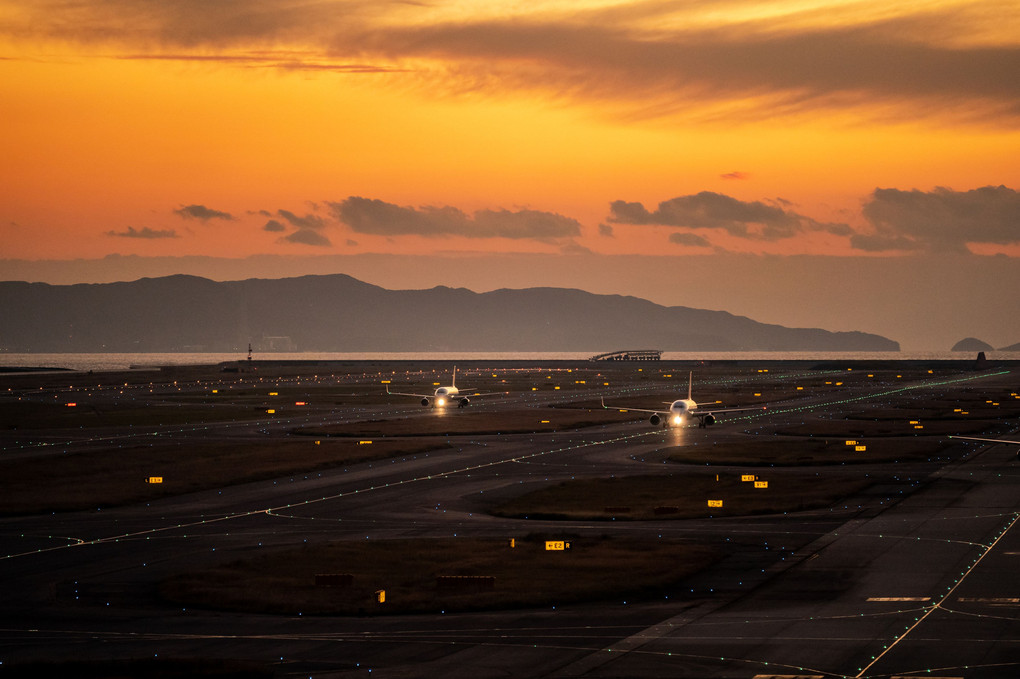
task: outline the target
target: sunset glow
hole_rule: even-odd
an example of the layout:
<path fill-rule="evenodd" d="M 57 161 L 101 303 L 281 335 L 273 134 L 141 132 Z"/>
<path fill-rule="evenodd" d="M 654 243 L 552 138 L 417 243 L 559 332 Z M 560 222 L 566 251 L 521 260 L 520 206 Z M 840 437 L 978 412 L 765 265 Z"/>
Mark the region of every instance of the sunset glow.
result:
<path fill-rule="evenodd" d="M 239 258 L 254 255 L 521 253 L 676 256 L 734 253 L 883 257 L 951 252 L 981 256 L 1020 254 L 1020 7 L 1014 2 L 931 1 L 890 4 L 871 0 L 752 2 L 438 2 L 426 5 L 355 0 L 297 3 L 282 0 L 205 2 L 0 0 L 0 76 L 3 98 L 0 240 L 6 260 L 57 260 L 125 255 Z"/>

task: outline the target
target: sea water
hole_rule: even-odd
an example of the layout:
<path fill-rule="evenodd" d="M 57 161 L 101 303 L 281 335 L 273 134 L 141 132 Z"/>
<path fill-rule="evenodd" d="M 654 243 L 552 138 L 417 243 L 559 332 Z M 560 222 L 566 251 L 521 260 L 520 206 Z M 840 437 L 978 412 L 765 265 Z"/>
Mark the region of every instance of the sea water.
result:
<path fill-rule="evenodd" d="M 162 366 L 185 365 L 211 365 L 247 359 L 247 353 L 12 353 L 0 352 L 0 372 L 5 368 L 44 368 L 89 371 L 155 370 Z M 296 361 L 446 361 L 453 363 L 460 361 L 584 361 L 598 352 L 257 352 L 252 358 L 260 360 Z M 664 361 L 766 361 L 895 360 L 968 360 L 977 357 L 973 352 L 672 352 L 661 354 Z M 986 352 L 988 359 L 1020 360 L 1020 352 L 993 352 Z"/>

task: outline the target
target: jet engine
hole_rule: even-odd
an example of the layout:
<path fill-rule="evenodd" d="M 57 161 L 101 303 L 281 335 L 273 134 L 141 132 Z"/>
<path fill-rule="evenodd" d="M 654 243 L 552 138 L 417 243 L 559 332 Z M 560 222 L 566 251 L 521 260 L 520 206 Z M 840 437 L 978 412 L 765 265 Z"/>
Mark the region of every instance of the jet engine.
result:
<path fill-rule="evenodd" d="M 707 427 L 708 426 L 713 425 L 716 421 L 715 417 L 711 414 L 707 414 L 702 420 L 702 425 Z"/>
<path fill-rule="evenodd" d="M 652 426 L 659 426 L 662 421 L 662 419 L 657 413 L 650 416 L 649 421 Z"/>
<path fill-rule="evenodd" d="M 470 402 L 468 398 L 466 397 L 462 397 L 458 399 L 458 407 L 462 408 L 463 407 L 467 406 Z"/>
<path fill-rule="evenodd" d="M 420 404 L 421 402 L 421 405 L 426 407 L 430 405 L 430 401 L 426 398 L 422 398 Z"/>

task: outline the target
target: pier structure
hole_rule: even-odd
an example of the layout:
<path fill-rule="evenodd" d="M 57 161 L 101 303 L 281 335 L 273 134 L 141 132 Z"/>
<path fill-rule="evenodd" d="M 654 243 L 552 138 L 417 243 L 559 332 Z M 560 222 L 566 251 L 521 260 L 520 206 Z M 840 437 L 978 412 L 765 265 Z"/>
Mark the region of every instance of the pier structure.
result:
<path fill-rule="evenodd" d="M 657 361 L 661 360 L 662 350 L 646 349 L 640 350 L 621 350 L 595 355 L 589 358 L 590 361 Z"/>

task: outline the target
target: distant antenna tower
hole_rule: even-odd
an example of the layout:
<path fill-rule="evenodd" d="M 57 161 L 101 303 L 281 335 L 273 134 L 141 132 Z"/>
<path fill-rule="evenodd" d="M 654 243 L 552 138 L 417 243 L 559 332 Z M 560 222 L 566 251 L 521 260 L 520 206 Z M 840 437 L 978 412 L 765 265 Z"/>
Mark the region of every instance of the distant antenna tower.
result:
<path fill-rule="evenodd" d="M 248 354 L 247 359 L 249 362 L 252 361 L 252 348 L 251 343 L 249 343 L 248 348 Z"/>

